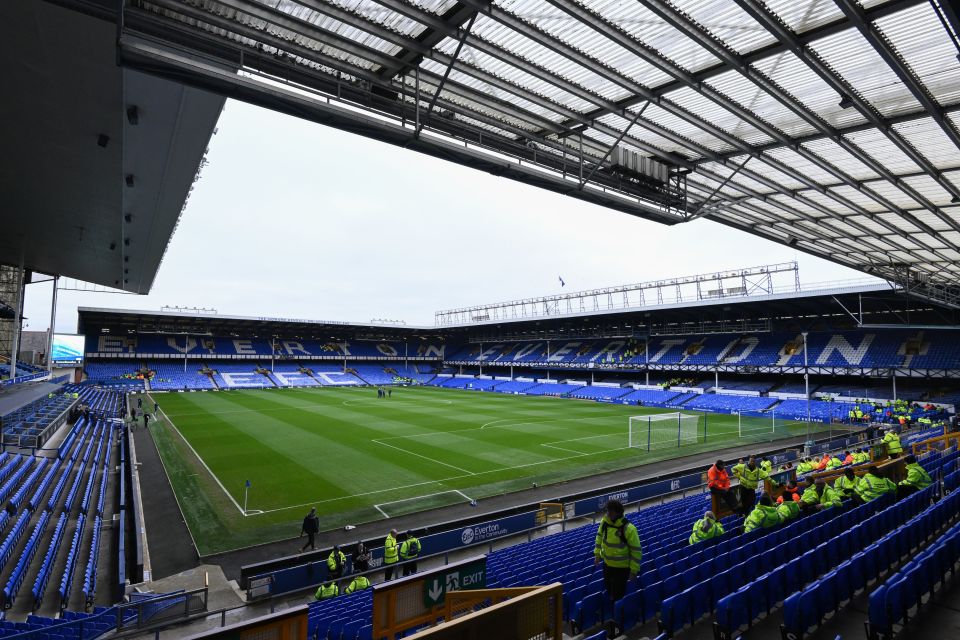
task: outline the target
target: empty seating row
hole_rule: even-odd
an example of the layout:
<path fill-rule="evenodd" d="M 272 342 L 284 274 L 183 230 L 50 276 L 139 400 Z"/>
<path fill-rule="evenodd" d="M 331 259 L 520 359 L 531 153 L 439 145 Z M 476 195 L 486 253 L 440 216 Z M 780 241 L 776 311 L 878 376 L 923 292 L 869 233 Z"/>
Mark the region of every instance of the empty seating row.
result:
<path fill-rule="evenodd" d="M 898 572 L 888 577 L 885 583 L 872 592 L 869 599 L 867 632 L 870 640 L 892 637 L 894 625 L 906 623 L 910 609 L 921 607 L 923 596 L 934 592 L 936 585 L 945 586 L 946 574 L 950 574 L 952 579 L 956 578 L 957 566 L 960 561 L 960 523 L 954 523 L 951 527 L 909 562 L 902 566 Z M 928 510 L 937 510 L 939 517 L 935 523 L 944 524 L 951 515 L 955 516 L 960 508 L 960 493 L 955 491 Z"/>
<path fill-rule="evenodd" d="M 53 565 L 56 559 L 69 519 L 69 514 L 62 512 L 58 520 L 57 525 L 48 546 L 40 568 L 35 579 L 31 592 L 33 596 L 33 604 L 32 609 L 35 611 L 42 603 L 44 593 L 53 571 Z"/>
<path fill-rule="evenodd" d="M 4 609 L 10 608 L 14 602 L 17 594 L 35 554 L 40 546 L 40 541 L 50 520 L 50 512 L 44 510 L 34 528 L 32 533 L 3 589 Z"/>

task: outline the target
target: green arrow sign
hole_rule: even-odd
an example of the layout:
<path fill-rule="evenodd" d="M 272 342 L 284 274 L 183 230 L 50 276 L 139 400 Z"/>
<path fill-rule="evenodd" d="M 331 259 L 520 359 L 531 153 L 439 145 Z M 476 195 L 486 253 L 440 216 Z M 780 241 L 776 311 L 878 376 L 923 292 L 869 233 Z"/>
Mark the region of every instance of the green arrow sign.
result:
<path fill-rule="evenodd" d="M 456 591 L 476 589 L 481 589 L 485 587 L 485 561 L 479 561 L 453 568 L 446 572 L 440 571 L 433 575 L 426 578 L 424 582 L 424 605 L 428 608 L 444 604 L 445 594 L 449 591 Z"/>

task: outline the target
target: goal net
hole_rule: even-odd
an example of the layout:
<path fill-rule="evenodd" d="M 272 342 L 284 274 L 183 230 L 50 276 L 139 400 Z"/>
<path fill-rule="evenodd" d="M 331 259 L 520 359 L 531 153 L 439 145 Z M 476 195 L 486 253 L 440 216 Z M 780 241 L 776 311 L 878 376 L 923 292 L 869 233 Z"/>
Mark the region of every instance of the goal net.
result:
<path fill-rule="evenodd" d="M 670 447 L 678 447 L 688 444 L 696 444 L 698 439 L 700 416 L 693 414 L 686 414 L 678 412 L 637 416 L 630 416 L 629 421 L 628 447 L 642 448 L 648 450 Z"/>
<path fill-rule="evenodd" d="M 807 430 L 809 425 L 804 421 L 798 420 L 795 416 L 781 414 L 774 411 L 766 412 L 741 412 L 737 414 L 738 426 L 738 434 L 740 438 L 765 439 L 772 439 L 802 434 Z"/>

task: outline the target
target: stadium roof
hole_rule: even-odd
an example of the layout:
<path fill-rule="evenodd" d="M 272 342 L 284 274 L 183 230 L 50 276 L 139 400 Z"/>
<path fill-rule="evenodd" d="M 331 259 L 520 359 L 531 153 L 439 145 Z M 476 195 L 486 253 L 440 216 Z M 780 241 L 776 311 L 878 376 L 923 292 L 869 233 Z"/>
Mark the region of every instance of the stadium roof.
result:
<path fill-rule="evenodd" d="M 489 339 L 529 339 L 537 337 L 605 337 L 648 333 L 698 333 L 770 331 L 774 320 L 809 327 L 819 326 L 825 319 L 833 326 L 865 327 L 879 323 L 906 328 L 922 325 L 955 329 L 960 326 L 960 312 L 906 297 L 886 284 L 837 283 L 800 291 L 687 301 L 665 300 L 664 304 L 630 308 L 613 308 L 587 312 L 509 317 L 505 314 L 490 319 L 432 326 L 420 326 L 379 322 L 346 322 L 288 318 L 223 315 L 189 311 L 159 311 L 80 307 L 78 311 L 78 332 L 86 334 L 104 332 L 188 334 L 301 337 L 316 339 L 332 337 L 351 337 L 355 339 L 420 339 L 435 336 L 468 336 Z"/>
<path fill-rule="evenodd" d="M 5 124 L 0 142 L 0 186 L 4 213 L 0 230 L 0 261 L 53 275 L 60 275 L 138 293 L 149 291 L 192 184 L 224 101 L 223 97 L 117 66 L 115 24 L 47 3 L 20 0 L 0 3 L 0 56 L 4 61 L 4 99 L 0 101 L 0 120 Z"/>
<path fill-rule="evenodd" d="M 269 0 L 131 0 L 125 12 L 121 51 L 122 62 L 255 103 L 670 224 L 705 217 L 896 282 L 903 290 L 957 304 L 960 275 L 960 23 L 955 5 L 945 0 L 641 0 L 496 0 Z M 668 165 L 671 177 L 666 184 L 637 179 L 611 164 L 613 147 L 618 145 Z"/>

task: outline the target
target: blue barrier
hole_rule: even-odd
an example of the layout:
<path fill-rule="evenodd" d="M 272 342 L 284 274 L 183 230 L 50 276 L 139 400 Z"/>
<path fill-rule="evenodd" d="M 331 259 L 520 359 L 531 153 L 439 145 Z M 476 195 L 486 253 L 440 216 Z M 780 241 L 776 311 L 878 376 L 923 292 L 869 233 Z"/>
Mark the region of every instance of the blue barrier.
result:
<path fill-rule="evenodd" d="M 481 543 L 488 542 L 527 531 L 541 524 L 538 520 L 538 510 L 523 513 L 475 524 L 458 529 L 419 537 L 422 546 L 421 555 L 428 555 L 447 552 Z M 327 576 L 326 558 L 317 561 L 271 572 L 260 576 L 254 576 L 249 579 L 254 580 L 261 577 L 272 576 L 271 596 L 306 589 L 326 580 Z M 383 548 L 372 549 L 370 568 L 375 569 L 383 566 Z M 351 560 L 348 558 L 347 573 L 352 572 Z"/>

